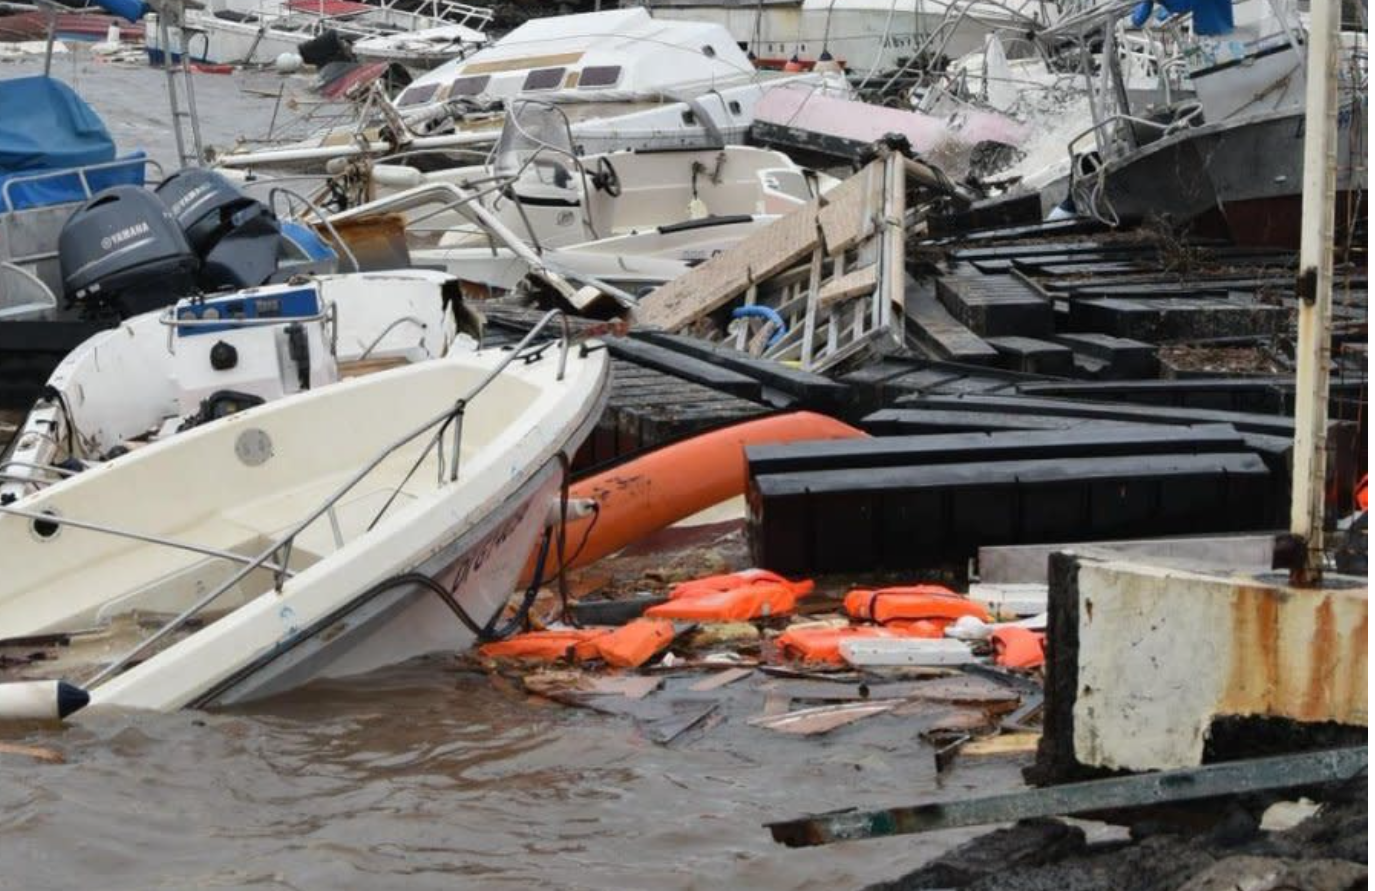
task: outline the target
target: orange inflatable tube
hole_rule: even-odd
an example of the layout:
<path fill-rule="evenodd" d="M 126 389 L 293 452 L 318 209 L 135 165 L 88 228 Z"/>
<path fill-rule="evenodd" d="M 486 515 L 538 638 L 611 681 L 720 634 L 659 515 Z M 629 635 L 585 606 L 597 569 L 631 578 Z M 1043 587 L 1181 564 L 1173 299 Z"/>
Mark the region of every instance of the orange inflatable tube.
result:
<path fill-rule="evenodd" d="M 746 491 L 747 468 L 743 452 L 745 446 L 800 441 L 858 438 L 868 434 L 838 420 L 813 412 L 795 412 L 754 420 L 712 431 L 656 450 L 617 467 L 571 485 L 570 498 L 596 500 L 598 515 L 569 523 L 567 533 L 568 568 L 587 565 L 669 525 Z M 528 582 L 534 567 L 533 557 L 527 564 L 524 580 Z M 544 575 L 553 575 L 552 564 Z"/>

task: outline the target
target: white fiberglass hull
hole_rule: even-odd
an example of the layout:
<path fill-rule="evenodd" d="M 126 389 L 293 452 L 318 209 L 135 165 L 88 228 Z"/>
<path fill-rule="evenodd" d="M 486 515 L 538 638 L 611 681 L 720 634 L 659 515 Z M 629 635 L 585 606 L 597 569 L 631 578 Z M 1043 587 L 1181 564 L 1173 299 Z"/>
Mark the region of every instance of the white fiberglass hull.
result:
<path fill-rule="evenodd" d="M 549 516 L 563 461 L 580 443 L 600 414 L 607 388 L 606 353 L 571 354 L 561 378 L 559 350 L 551 346 L 535 360 L 512 362 L 468 404 L 462 418 L 463 448 L 457 481 L 449 482 L 452 426 L 442 458 L 429 448 L 428 431 L 395 450 L 293 539 L 288 576 L 275 590 L 271 571 L 258 568 L 231 587 L 202 616 L 208 623 L 109 679 L 90 684 L 92 705 L 166 710 L 243 701 L 287 689 L 313 678 L 354 674 L 425 653 L 463 649 L 474 636 L 420 577 L 442 584 L 475 624 L 485 624 L 506 602 Z M 497 367 L 504 353 L 494 351 L 406 366 L 254 408 L 123 456 L 0 510 L 0 626 L 8 637 L 71 631 L 73 640 L 120 617 L 174 614 L 231 579 L 239 564 L 165 544 L 173 542 L 252 556 L 276 546 L 387 446 L 439 416 Z M 71 524 L 53 530 L 33 516 L 50 512 L 70 521 L 117 527 L 162 541 L 131 540 Z M 96 666 L 122 654 L 97 653 Z"/>

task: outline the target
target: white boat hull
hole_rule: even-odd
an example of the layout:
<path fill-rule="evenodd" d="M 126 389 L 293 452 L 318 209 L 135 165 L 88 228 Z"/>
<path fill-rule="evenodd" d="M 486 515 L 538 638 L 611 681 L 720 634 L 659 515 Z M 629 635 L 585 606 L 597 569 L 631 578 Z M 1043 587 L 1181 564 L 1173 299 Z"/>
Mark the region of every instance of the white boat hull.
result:
<path fill-rule="evenodd" d="M 177 613 L 231 581 L 238 564 L 166 544 L 174 541 L 241 555 L 280 554 L 283 537 L 327 503 L 334 505 L 294 537 L 288 576 L 276 586 L 270 569 L 256 569 L 217 597 L 200 628 L 147 653 L 131 668 L 91 683 L 89 673 L 127 650 L 103 652 L 96 633 L 91 669 L 63 666 L 70 680 L 88 685 L 92 708 L 117 706 L 163 710 L 244 701 L 288 689 L 316 677 L 351 675 L 426 653 L 462 649 L 474 635 L 417 574 L 443 585 L 474 624 L 485 625 L 510 595 L 550 513 L 564 462 L 594 426 L 606 398 L 608 367 L 605 351 L 569 356 L 562 377 L 557 347 L 532 360 L 511 362 L 465 409 L 458 479 L 449 481 L 449 461 L 425 446 L 429 431 L 399 447 L 337 500 L 326 501 L 390 443 L 441 415 L 502 361 L 501 351 L 435 360 L 351 380 L 238 413 L 129 454 L 0 509 L 0 626 L 9 637 L 108 629 L 120 618 Z M 65 520 L 128 530 L 160 541 L 131 540 L 83 526 L 62 525 L 55 531 L 33 517 L 50 512 Z"/>

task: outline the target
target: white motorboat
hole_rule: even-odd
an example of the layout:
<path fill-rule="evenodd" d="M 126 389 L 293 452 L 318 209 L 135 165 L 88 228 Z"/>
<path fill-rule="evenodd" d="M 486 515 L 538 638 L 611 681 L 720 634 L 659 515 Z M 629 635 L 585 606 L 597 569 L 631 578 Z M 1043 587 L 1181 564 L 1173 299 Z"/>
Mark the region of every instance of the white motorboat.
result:
<path fill-rule="evenodd" d="M 623 151 L 580 157 L 561 106 L 520 99 L 511 110 L 490 164 L 425 172 L 398 164 L 373 165 L 372 191 L 381 197 L 328 218 L 344 230 L 361 221 L 405 213 L 407 253 L 389 262 L 444 269 L 468 283 L 483 285 L 491 292 L 511 291 L 532 269 L 531 259 L 577 282 L 631 294 L 668 281 L 823 193 L 838 181 L 799 166 L 781 152 L 734 145 L 709 150 Z"/>
<path fill-rule="evenodd" d="M 60 677 L 87 690 L 93 707 L 121 706 L 165 710 L 236 703 L 290 689 L 313 678 L 349 676 L 423 654 L 466 649 L 505 604 L 542 532 L 560 517 L 559 493 L 568 459 L 598 418 L 607 392 L 609 364 L 604 350 L 570 350 L 568 340 L 537 343 L 553 313 L 514 350 L 468 353 L 398 368 L 258 406 L 129 453 L 0 509 L 0 628 L 32 652 L 36 636 L 59 642 L 50 659 L 10 673 L 14 680 Z"/>
<path fill-rule="evenodd" d="M 1020 37 L 1055 14 L 1056 4 L 1033 0 L 771 0 L 633 0 L 649 8 L 657 19 L 713 23 L 727 28 L 736 41 L 765 64 L 810 66 L 823 59 L 835 59 L 852 72 L 865 74 L 898 68 L 919 54 L 955 58 L 980 48 L 989 33 Z"/>
<path fill-rule="evenodd" d="M 365 41 L 443 30 L 449 45 L 461 44 L 473 49 L 487 41 L 482 31 L 492 19 L 491 10 L 451 0 L 424 0 L 420 4 L 405 5 L 392 0 L 366 4 L 355 0 L 212 0 L 206 8 L 177 11 L 180 21 L 170 22 L 165 30 L 157 14 L 145 17 L 145 49 L 151 65 L 164 64 L 165 41 L 172 49 L 173 58 L 179 60 L 182 46 L 193 62 L 215 64 L 270 64 L 282 53 L 297 53 L 301 45 L 333 30 L 346 41 Z"/>
<path fill-rule="evenodd" d="M 368 156 L 377 159 L 403 152 L 428 153 L 430 166 L 443 166 L 443 152 L 483 152 L 497 142 L 509 107 L 520 98 L 556 104 L 565 111 L 577 150 L 588 155 L 623 149 L 703 148 L 745 142 L 755 105 L 771 87 L 797 82 L 838 96 L 850 96 L 850 89 L 839 69 L 790 74 L 758 71 L 725 29 L 717 25 L 655 20 L 642 8 L 533 19 L 482 50 L 426 73 L 401 92 L 383 119 L 363 121 L 357 127 L 332 129 L 288 146 L 227 153 L 218 159 L 220 166 L 318 170 L 331 160 Z"/>
<path fill-rule="evenodd" d="M 57 366 L 0 464 L 0 504 L 9 503 L 100 461 L 252 405 L 319 388 L 371 370 L 444 356 L 454 340 L 460 308 L 459 282 L 440 272 L 415 270 L 317 276 L 231 293 L 184 299 L 170 308 L 135 316 L 84 341 Z"/>
<path fill-rule="evenodd" d="M 394 62 L 415 70 L 430 69 L 472 53 L 488 42 L 485 34 L 461 25 L 447 25 L 439 27 L 396 34 L 384 34 L 361 38 L 352 44 L 353 56 L 364 61 Z"/>

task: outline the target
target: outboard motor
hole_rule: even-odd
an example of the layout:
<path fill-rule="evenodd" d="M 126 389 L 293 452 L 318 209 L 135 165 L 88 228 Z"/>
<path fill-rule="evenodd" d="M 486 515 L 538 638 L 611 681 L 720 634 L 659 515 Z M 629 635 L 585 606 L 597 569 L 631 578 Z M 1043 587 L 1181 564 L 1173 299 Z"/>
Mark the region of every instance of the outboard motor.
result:
<path fill-rule="evenodd" d="M 163 182 L 156 191 L 178 223 L 201 262 L 198 283 L 206 291 L 252 287 L 266 283 L 277 269 L 280 234 L 279 222 L 265 205 L 243 193 L 220 173 L 199 168 L 189 168 L 178 172 Z"/>
<path fill-rule="evenodd" d="M 113 315 L 122 318 L 161 308 L 195 291 L 196 257 L 172 215 L 157 197 L 139 186 L 128 185 L 109 188 L 94 196 L 72 214 L 59 234 L 58 247 L 64 295 L 70 305 L 79 305 L 85 317 L 94 319 Z"/>

